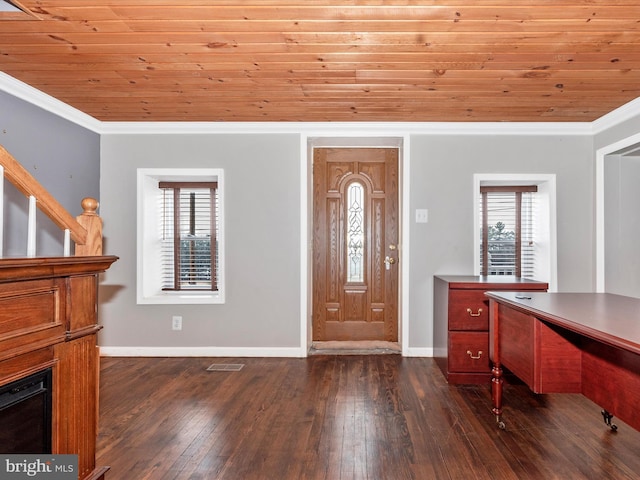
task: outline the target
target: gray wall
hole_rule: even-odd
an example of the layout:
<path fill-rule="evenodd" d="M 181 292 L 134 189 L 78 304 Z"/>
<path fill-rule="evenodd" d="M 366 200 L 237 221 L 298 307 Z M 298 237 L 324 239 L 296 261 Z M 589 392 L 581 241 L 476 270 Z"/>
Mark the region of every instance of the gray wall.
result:
<path fill-rule="evenodd" d="M 298 348 L 300 340 L 300 304 L 304 285 L 300 285 L 300 226 L 301 164 L 301 135 L 280 133 L 258 134 L 106 134 L 100 135 L 0 91 L 0 142 L 74 214 L 78 214 L 80 198 L 100 194 L 101 213 L 105 223 L 105 253 L 121 257 L 103 277 L 101 292 L 102 345 L 117 347 L 161 347 Z M 410 336 L 408 348 L 417 350 L 431 348 L 433 274 L 467 274 L 473 272 L 473 173 L 536 173 L 557 175 L 558 286 L 559 291 L 592 291 L 595 287 L 595 150 L 640 132 L 639 115 L 592 135 L 411 134 L 408 145 L 410 170 L 408 207 L 411 213 L 417 208 L 429 208 L 429 223 L 405 225 L 410 247 L 408 298 Z M 224 168 L 226 184 L 226 304 L 174 306 L 136 305 L 136 169 L 174 166 Z M 25 208 L 11 190 L 7 189 L 10 228 L 5 228 L 5 242 L 15 255 L 23 255 L 24 243 L 18 240 L 26 220 L 22 218 Z M 49 251 L 40 254 L 57 254 L 61 236 L 44 243 Z M 183 315 L 183 331 L 171 331 L 171 316 Z M 629 185 L 625 183 L 609 187 L 608 196 Z M 639 172 L 635 169 L 624 178 Z"/>
<path fill-rule="evenodd" d="M 0 144 L 13 156 L 74 216 L 83 212 L 80 205 L 82 198 L 90 196 L 99 199 L 100 193 L 99 171 L 100 165 L 99 147 L 100 135 L 6 93 L 0 90 Z M 28 203 L 25 197 L 10 184 L 5 182 L 4 204 L 5 208 L 4 256 L 24 256 L 26 252 L 26 238 Z M 37 221 L 38 225 L 37 252 L 39 256 L 62 255 L 63 234 L 46 216 L 38 211 Z"/>
<path fill-rule="evenodd" d="M 594 286 L 592 253 L 594 220 L 593 213 L 593 179 L 592 138 L 586 136 L 443 135 L 426 135 L 411 137 L 411 212 L 420 207 L 429 209 L 429 222 L 425 224 L 411 224 L 410 233 L 411 257 L 409 289 L 410 293 L 411 330 L 410 348 L 432 347 L 433 274 L 474 274 L 474 230 L 473 175 L 477 173 L 556 174 L 557 202 L 558 291 L 591 291 Z"/>
<path fill-rule="evenodd" d="M 105 329 L 101 337 L 102 346 L 215 347 L 299 347 L 300 338 L 300 270 L 300 165 L 307 160 L 300 158 L 300 135 L 291 134 L 251 134 L 173 135 L 116 134 L 102 136 L 102 213 L 105 223 L 107 252 L 122 257 L 105 276 L 102 313 Z M 429 224 L 408 224 L 411 257 L 409 289 L 409 349 L 430 349 L 432 342 L 432 279 L 434 274 L 473 274 L 473 173 L 540 173 L 557 175 L 559 290 L 590 291 L 593 287 L 593 177 L 592 140 L 590 136 L 413 135 L 410 139 L 410 210 L 429 208 Z M 224 167 L 226 184 L 227 301 L 225 305 L 191 306 L 139 306 L 135 304 L 135 255 L 136 249 L 135 188 L 136 168 L 185 167 Z M 171 331 L 171 315 L 183 315 L 183 332 Z"/>
<path fill-rule="evenodd" d="M 610 155 L 604 163 L 604 240 L 606 248 L 605 277 L 605 288 L 607 292 L 636 297 L 640 297 L 640 254 L 638 250 L 638 239 L 640 235 L 640 218 L 638 206 L 640 205 L 640 189 L 638 185 L 640 178 L 640 156 Z"/>
<path fill-rule="evenodd" d="M 300 343 L 300 175 L 298 135 L 231 135 L 104 135 L 102 141 L 102 215 L 105 225 L 105 253 L 118 255 L 120 259 L 105 275 L 102 291 L 102 321 L 105 326 L 100 338 L 101 346 L 184 347 L 296 348 Z M 225 225 L 226 303 L 222 305 L 136 305 L 136 168 L 224 168 L 225 194 Z M 183 331 L 171 331 L 171 315 L 183 315 Z"/>
<path fill-rule="evenodd" d="M 640 255 L 637 245 L 637 239 L 640 232 L 640 217 L 638 213 L 639 191 L 637 186 L 640 180 L 640 113 L 635 113 L 639 108 L 626 108 L 627 120 L 598 132 L 594 137 L 594 155 L 597 150 L 606 151 L 603 157 L 603 196 L 603 239 L 602 254 L 604 258 L 603 286 L 605 292 L 640 297 Z"/>

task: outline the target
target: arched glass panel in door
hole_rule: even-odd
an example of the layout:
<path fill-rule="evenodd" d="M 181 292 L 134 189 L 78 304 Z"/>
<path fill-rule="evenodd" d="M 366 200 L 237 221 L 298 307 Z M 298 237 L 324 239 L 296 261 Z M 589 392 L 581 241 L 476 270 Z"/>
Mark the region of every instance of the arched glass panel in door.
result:
<path fill-rule="evenodd" d="M 347 192 L 346 240 L 347 254 L 347 282 L 364 282 L 364 251 L 365 247 L 364 222 L 365 215 L 364 208 L 364 186 L 360 183 L 356 181 L 349 185 Z"/>

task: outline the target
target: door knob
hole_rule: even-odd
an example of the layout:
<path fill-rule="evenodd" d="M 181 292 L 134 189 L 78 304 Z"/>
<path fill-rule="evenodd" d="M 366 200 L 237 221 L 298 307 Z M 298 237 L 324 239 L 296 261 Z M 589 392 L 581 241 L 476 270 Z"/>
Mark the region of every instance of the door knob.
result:
<path fill-rule="evenodd" d="M 387 271 L 388 270 L 390 269 L 390 265 L 395 264 L 396 259 L 388 256 L 387 255 L 384 261 L 386 266 Z"/>

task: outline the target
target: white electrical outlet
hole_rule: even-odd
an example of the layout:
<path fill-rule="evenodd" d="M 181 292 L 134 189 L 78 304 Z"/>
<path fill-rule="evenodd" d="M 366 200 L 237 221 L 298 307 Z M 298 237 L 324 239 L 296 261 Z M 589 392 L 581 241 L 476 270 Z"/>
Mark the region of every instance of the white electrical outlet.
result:
<path fill-rule="evenodd" d="M 182 330 L 182 316 L 173 316 L 172 319 L 172 329 L 175 330 Z"/>

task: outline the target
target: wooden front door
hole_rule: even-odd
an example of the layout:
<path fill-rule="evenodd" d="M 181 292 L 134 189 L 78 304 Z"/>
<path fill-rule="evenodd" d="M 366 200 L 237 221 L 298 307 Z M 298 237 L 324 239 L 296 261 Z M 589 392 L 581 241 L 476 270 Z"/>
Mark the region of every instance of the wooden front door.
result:
<path fill-rule="evenodd" d="M 314 211 L 313 242 L 313 341 L 348 340 L 371 340 L 398 341 L 398 249 L 399 233 L 398 190 L 398 148 L 316 148 L 314 152 L 313 177 L 313 207 Z"/>

